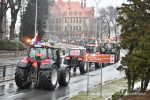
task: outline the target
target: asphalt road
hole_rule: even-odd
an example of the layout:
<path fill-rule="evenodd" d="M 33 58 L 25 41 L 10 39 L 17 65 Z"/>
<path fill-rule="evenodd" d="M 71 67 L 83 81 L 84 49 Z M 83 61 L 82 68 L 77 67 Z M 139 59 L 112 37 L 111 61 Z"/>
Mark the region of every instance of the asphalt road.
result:
<path fill-rule="evenodd" d="M 70 86 L 64 87 L 60 87 L 58 86 L 55 90 L 51 91 L 47 91 L 40 89 L 36 89 L 32 87 L 29 89 L 22 90 L 17 88 L 14 81 L 4 82 L 5 83 L 0 83 L 0 100 L 62 100 L 62 99 L 66 100 L 67 97 L 70 97 L 77 94 L 78 93 L 82 91 L 86 91 L 87 83 L 87 74 L 83 75 L 80 75 L 78 71 L 76 76 L 72 75 L 69 85 Z M 115 69 L 120 65 L 120 60 L 119 62 L 112 65 L 107 66 L 102 69 L 103 79 L 103 84 L 106 81 L 112 80 L 118 78 L 124 77 L 125 76 L 124 73 L 121 73 Z M 100 69 L 96 70 L 94 70 L 94 68 L 89 69 L 91 70 L 89 74 L 90 76 L 90 77 L 89 83 L 90 87 L 94 87 L 94 86 L 99 84 L 100 82 Z M 125 55 L 123 54 L 126 52 L 122 51 L 121 55 Z"/>

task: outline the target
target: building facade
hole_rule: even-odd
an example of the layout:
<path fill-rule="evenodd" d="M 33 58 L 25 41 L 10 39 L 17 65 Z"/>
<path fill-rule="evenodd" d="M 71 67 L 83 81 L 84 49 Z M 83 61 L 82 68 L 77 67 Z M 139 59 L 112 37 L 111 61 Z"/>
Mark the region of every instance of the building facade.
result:
<path fill-rule="evenodd" d="M 60 0 L 56 0 L 58 1 L 52 1 L 54 2 L 49 4 L 51 4 L 49 7 L 49 15 L 47 23 L 47 33 L 51 39 L 58 40 L 59 40 L 63 42 L 70 42 L 70 43 L 82 41 L 88 37 L 92 37 L 92 35 L 94 35 L 96 31 L 95 19 L 94 14 L 94 8 L 92 7 L 86 7 L 86 0 L 81 0 L 81 2 L 73 1 L 70 0 L 66 1 Z"/>

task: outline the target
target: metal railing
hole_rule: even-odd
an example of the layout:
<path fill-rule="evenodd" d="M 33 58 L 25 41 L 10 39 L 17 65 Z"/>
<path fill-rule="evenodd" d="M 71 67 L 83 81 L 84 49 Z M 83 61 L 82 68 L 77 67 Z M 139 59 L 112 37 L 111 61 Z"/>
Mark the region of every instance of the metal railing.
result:
<path fill-rule="evenodd" d="M 8 65 L 0 65 L 0 78 L 4 78 L 5 77 L 14 75 L 15 67 L 16 69 L 16 64 L 10 64 Z"/>

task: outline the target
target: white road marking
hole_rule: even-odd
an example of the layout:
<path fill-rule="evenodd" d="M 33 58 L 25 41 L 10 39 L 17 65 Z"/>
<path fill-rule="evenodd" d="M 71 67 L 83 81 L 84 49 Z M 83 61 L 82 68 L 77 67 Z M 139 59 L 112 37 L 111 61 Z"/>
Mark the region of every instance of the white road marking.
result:
<path fill-rule="evenodd" d="M 24 94 L 22 93 L 18 93 L 18 94 L 13 95 L 6 97 L 9 98 L 10 98 L 20 95 Z"/>

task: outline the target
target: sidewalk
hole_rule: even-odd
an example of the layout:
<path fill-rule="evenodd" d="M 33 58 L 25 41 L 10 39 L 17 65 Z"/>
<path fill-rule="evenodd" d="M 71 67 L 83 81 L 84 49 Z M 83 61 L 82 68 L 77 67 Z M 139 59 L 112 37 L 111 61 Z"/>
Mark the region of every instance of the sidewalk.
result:
<path fill-rule="evenodd" d="M 0 83 L 8 81 L 14 80 L 14 74 L 13 76 L 1 77 L 0 78 Z"/>

